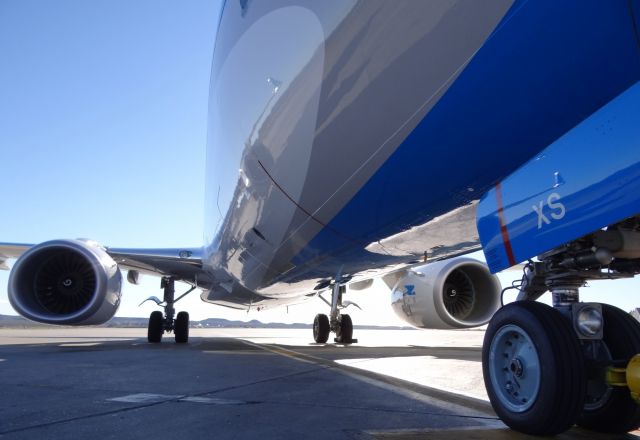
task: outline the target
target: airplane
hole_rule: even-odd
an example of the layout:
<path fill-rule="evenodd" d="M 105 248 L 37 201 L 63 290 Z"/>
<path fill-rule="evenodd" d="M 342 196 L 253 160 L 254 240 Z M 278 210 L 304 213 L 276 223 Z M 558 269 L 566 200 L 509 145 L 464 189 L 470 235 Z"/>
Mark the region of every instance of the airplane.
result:
<path fill-rule="evenodd" d="M 354 343 L 352 319 L 344 311 L 349 290 L 365 290 L 379 277 L 391 288 L 393 310 L 412 326 L 427 328 L 467 328 L 488 323 L 482 353 L 483 376 L 491 404 L 506 426 L 535 436 L 561 433 L 575 424 L 594 431 L 625 432 L 640 427 L 639 388 L 640 325 L 625 312 L 605 303 L 580 303 L 580 289 L 587 281 L 633 277 L 640 271 L 640 1 L 469 0 L 414 1 L 301 0 L 226 1 L 219 21 L 211 71 L 206 169 L 206 229 L 202 248 L 124 249 L 105 247 L 93 241 L 64 239 L 35 244 L 0 243 L 0 268 L 14 258 L 7 291 L 14 310 L 28 319 L 51 324 L 95 325 L 113 318 L 119 304 L 123 269 L 134 285 L 142 273 L 160 276 L 164 298 L 151 298 L 165 310 L 150 314 L 148 342 L 159 343 L 164 333 L 173 332 L 177 343 L 188 342 L 189 313 L 175 313 L 175 303 L 192 290 L 200 289 L 202 301 L 244 310 L 292 304 L 326 294 L 329 312 L 316 315 L 313 328 L 314 342 Z M 523 275 L 509 287 L 519 291 L 515 302 L 502 306 L 503 290 L 494 273 L 517 266 Z M 463 255 L 483 249 L 487 265 Z M 191 284 L 191 289 L 176 298 L 175 281 Z M 554 306 L 535 301 L 548 291 Z"/>

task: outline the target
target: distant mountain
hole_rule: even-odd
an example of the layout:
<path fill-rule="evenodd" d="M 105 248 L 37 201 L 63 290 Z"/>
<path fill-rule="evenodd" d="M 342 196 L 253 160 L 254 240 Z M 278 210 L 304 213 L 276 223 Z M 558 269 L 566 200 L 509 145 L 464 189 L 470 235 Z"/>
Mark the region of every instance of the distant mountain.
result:
<path fill-rule="evenodd" d="M 19 316 L 0 315 L 0 327 L 16 327 L 20 328 L 36 326 L 41 326 L 41 324 L 35 323 L 27 320 Z"/>
<path fill-rule="evenodd" d="M 230 321 L 225 319 L 211 318 L 200 321 L 191 321 L 190 328 L 311 328 L 311 325 L 305 324 L 294 324 L 272 323 L 266 324 L 256 320 L 252 320 L 248 322 L 238 321 Z M 110 321 L 98 327 L 123 328 L 147 328 L 148 318 L 128 317 L 114 317 Z M 22 328 L 47 327 L 51 325 L 38 323 L 31 321 L 19 316 L 4 315 L 0 315 L 0 327 L 11 328 Z"/>
<path fill-rule="evenodd" d="M 194 321 L 191 323 L 191 327 L 196 328 L 271 328 L 290 328 L 294 329 L 299 328 L 311 328 L 311 325 L 299 323 L 290 324 L 278 323 L 263 323 L 255 319 L 247 322 L 239 321 L 230 321 L 225 319 L 211 318 L 200 321 Z"/>
<path fill-rule="evenodd" d="M 296 323 L 292 324 L 278 323 L 263 323 L 255 319 L 247 322 L 239 321 L 232 321 L 224 319 L 214 318 L 210 318 L 200 321 L 191 321 L 190 328 L 270 328 L 293 329 L 311 329 L 311 324 Z M 148 318 L 126 317 L 116 317 L 99 327 L 122 328 L 147 328 Z M 33 322 L 18 316 L 0 315 L 0 328 L 22 328 L 49 327 L 50 325 Z M 366 329 L 409 329 L 409 327 L 390 327 L 368 326 L 355 326 L 355 328 Z"/>

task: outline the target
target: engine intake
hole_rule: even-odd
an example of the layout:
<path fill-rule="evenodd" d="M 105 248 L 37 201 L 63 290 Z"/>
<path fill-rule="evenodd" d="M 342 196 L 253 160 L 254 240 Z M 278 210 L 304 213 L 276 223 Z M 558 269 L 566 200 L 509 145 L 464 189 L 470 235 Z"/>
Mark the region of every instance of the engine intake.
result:
<path fill-rule="evenodd" d="M 468 258 L 458 258 L 436 262 L 410 270 L 400 278 L 392 290 L 392 308 L 401 319 L 413 326 L 421 328 L 443 329 L 476 327 L 487 323 L 500 306 L 501 285 L 497 277 L 491 274 L 484 263 Z"/>
<path fill-rule="evenodd" d="M 121 289 L 121 274 L 116 263 L 101 246 L 94 242 L 79 240 L 56 240 L 39 244 L 31 248 L 18 259 L 11 272 L 8 285 L 8 294 L 11 305 L 19 314 L 31 320 L 44 323 L 66 325 L 87 325 L 102 324 L 113 317 L 120 303 Z"/>

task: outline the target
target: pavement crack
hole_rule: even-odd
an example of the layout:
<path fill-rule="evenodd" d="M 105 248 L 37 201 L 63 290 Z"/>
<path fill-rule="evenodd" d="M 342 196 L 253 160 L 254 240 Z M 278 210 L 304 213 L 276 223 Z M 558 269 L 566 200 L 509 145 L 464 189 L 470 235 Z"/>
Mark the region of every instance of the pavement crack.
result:
<path fill-rule="evenodd" d="M 444 417 L 448 417 L 479 420 L 499 420 L 498 416 L 487 416 L 473 415 L 455 414 L 439 412 L 414 410 L 408 410 L 389 408 L 352 405 L 346 405 L 319 403 L 292 402 L 273 400 L 264 400 L 259 402 L 263 404 L 286 405 L 294 405 L 298 407 L 320 408 L 335 409 L 345 409 L 363 411 L 370 411 L 387 413 L 406 414 L 418 414 L 427 416 Z"/>
<path fill-rule="evenodd" d="M 0 435 L 3 435 L 21 432 L 69 423 L 94 418 L 123 413 L 130 411 L 147 408 L 163 404 L 169 402 L 174 401 L 179 399 L 169 399 L 165 400 L 141 405 L 129 406 L 124 408 L 120 408 L 108 411 L 104 411 L 95 413 L 82 415 L 33 425 L 25 426 L 18 428 L 0 431 Z"/>
<path fill-rule="evenodd" d="M 294 377 L 300 376 L 317 372 L 329 369 L 331 367 L 325 366 L 322 366 L 312 369 L 298 372 L 285 374 L 259 380 L 254 381 L 247 383 L 241 384 L 220 388 L 215 390 L 202 392 L 198 393 L 189 394 L 189 396 L 201 396 L 239 389 L 252 386 Z"/>
<path fill-rule="evenodd" d="M 143 404 L 129 406 L 108 411 L 104 411 L 73 417 L 12 429 L 0 431 L 0 435 L 9 434 L 58 425 L 94 418 L 118 414 L 136 410 L 148 408 L 172 402 L 179 402 L 184 398 L 202 396 L 249 387 L 255 385 L 281 380 L 312 373 L 327 369 L 328 367 L 323 366 L 313 369 L 285 374 L 245 383 L 213 390 L 196 393 L 192 393 Z M 260 401 L 246 401 L 245 404 L 260 404 Z"/>

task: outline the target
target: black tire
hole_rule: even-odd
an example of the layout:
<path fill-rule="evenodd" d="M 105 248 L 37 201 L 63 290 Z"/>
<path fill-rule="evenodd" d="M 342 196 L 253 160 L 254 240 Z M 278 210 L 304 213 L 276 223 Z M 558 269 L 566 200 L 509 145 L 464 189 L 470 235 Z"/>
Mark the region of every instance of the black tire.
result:
<path fill-rule="evenodd" d="M 160 343 L 164 332 L 164 320 L 163 313 L 159 311 L 155 311 L 151 313 L 148 324 L 148 342 L 153 343 Z"/>
<path fill-rule="evenodd" d="M 640 427 L 640 405 L 634 402 L 627 387 L 605 387 L 598 389 L 606 391 L 601 395 L 601 402 L 591 400 L 588 392 L 587 403 L 591 403 L 591 407 L 587 404 L 584 409 L 577 422 L 579 426 L 595 431 L 611 433 L 624 433 Z M 625 360 L 625 365 L 631 357 L 640 352 L 640 323 L 623 310 L 606 304 L 602 304 L 603 320 L 604 318 L 603 340 L 608 350 L 612 360 Z"/>
<path fill-rule="evenodd" d="M 349 315 L 344 314 L 340 316 L 340 323 L 337 333 L 336 331 L 336 336 L 337 342 L 342 343 L 348 344 L 352 342 L 353 332 L 353 326 L 352 321 Z"/>
<path fill-rule="evenodd" d="M 313 335 L 315 343 L 326 343 L 329 337 L 330 331 L 330 324 L 327 315 L 321 314 L 317 314 L 314 319 L 313 330 Z"/>
<path fill-rule="evenodd" d="M 174 323 L 174 334 L 176 343 L 187 343 L 189 336 L 189 314 L 183 311 L 178 313 Z"/>
<path fill-rule="evenodd" d="M 581 347 L 569 320 L 556 310 L 542 303 L 523 301 L 509 304 L 501 308 L 492 318 L 485 335 L 482 354 L 484 382 L 493 408 L 502 421 L 514 430 L 533 435 L 554 435 L 569 429 L 578 418 L 583 406 L 586 387 L 586 375 Z M 512 345 L 514 353 L 507 353 Z"/>

